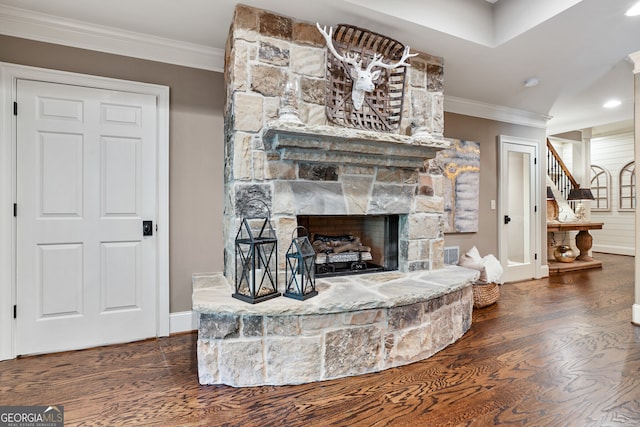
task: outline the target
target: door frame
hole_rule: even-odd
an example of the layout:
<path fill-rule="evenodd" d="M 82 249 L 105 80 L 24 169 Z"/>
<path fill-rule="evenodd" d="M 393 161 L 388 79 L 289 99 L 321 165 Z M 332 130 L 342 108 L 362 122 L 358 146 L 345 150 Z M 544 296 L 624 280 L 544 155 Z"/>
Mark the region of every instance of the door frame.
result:
<path fill-rule="evenodd" d="M 506 144 L 513 144 L 531 147 L 534 149 L 535 160 L 531 178 L 533 182 L 533 192 L 531 200 L 533 201 L 535 207 L 532 213 L 532 240 L 534 252 L 533 267 L 533 278 L 537 279 L 543 277 L 544 273 L 542 264 L 543 258 L 546 258 L 542 250 L 542 232 L 541 197 L 540 189 L 543 188 L 540 183 L 542 166 L 542 160 L 540 154 L 541 141 L 505 135 L 498 135 L 498 219 L 498 256 L 501 263 L 505 266 L 507 257 L 506 248 L 502 245 L 504 230 L 503 218 L 506 213 L 506 197 L 504 193 L 507 187 L 503 184 L 506 178 L 503 176 L 505 159 L 503 151 Z"/>
<path fill-rule="evenodd" d="M 157 265 L 156 336 L 168 336 L 170 331 L 169 294 L 169 87 L 165 86 L 47 69 L 0 62 L 0 240 L 0 360 L 16 358 L 15 347 L 16 322 L 13 316 L 13 308 L 16 303 L 17 288 L 16 277 L 16 219 L 13 214 L 13 207 L 16 200 L 17 177 L 16 172 L 16 117 L 13 113 L 13 105 L 17 98 L 16 83 L 17 79 L 34 80 L 156 96 L 157 102 L 157 182 L 158 186 L 157 203 Z"/>

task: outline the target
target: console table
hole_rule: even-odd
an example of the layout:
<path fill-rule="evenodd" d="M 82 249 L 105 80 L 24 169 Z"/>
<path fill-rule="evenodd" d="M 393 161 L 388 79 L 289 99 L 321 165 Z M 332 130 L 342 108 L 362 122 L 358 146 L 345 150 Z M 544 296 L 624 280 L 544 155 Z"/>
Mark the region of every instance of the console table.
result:
<path fill-rule="evenodd" d="M 602 262 L 594 259 L 588 255 L 589 251 L 592 247 L 593 239 L 588 230 L 603 229 L 603 222 L 576 222 L 564 223 L 555 221 L 547 223 L 547 232 L 554 232 L 577 231 L 576 240 L 576 245 L 580 252 L 575 261 L 570 263 L 564 263 L 551 260 L 548 261 L 550 274 L 558 274 L 569 271 L 573 271 L 594 268 L 598 268 L 602 267 Z"/>

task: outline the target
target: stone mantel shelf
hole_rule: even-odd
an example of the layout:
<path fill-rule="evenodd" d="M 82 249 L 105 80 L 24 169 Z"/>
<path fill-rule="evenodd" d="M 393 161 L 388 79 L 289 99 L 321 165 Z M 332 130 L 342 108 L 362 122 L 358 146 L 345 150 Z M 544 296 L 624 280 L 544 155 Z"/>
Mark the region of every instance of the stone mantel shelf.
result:
<path fill-rule="evenodd" d="M 397 307 L 430 300 L 461 289 L 471 285 L 478 277 L 477 271 L 455 266 L 448 266 L 442 269 L 427 271 L 419 271 L 408 273 L 390 272 L 354 275 L 317 280 L 318 295 L 305 301 L 300 301 L 284 297 L 276 298 L 252 305 L 231 297 L 234 289 L 222 273 L 193 276 L 193 292 L 192 309 L 200 313 L 245 315 L 265 315 L 269 316 L 288 315 L 308 315 L 338 313 L 370 309 Z"/>
<path fill-rule="evenodd" d="M 434 158 L 437 152 L 449 147 L 449 142 L 443 139 L 436 139 L 430 136 L 411 136 L 326 125 L 309 125 L 280 121 L 272 121 L 267 124 L 262 133 L 263 140 L 270 149 L 279 151 L 282 160 L 288 160 L 355 163 L 372 166 L 384 166 L 406 168 L 418 168 L 422 166 L 425 160 Z"/>

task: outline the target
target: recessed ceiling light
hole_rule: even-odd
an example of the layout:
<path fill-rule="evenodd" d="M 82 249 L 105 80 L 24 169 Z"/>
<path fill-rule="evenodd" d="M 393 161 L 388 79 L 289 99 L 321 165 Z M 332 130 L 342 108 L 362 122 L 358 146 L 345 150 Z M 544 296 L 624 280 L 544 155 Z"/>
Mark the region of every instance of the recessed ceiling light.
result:
<path fill-rule="evenodd" d="M 621 101 L 617 100 L 610 100 L 603 104 L 604 109 L 605 108 L 613 108 L 617 107 L 621 105 Z"/>
<path fill-rule="evenodd" d="M 628 10 L 625 14 L 627 16 L 636 16 L 640 15 L 640 2 L 638 3 L 637 3 Z"/>
<path fill-rule="evenodd" d="M 539 79 L 535 77 L 533 77 L 526 79 L 524 82 L 524 86 L 528 88 L 537 86 L 539 83 Z"/>

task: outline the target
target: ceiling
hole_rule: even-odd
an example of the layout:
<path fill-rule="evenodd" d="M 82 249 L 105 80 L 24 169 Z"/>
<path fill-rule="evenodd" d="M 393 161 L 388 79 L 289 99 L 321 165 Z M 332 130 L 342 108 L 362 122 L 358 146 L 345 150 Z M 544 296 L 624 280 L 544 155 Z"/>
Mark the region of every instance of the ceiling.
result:
<path fill-rule="evenodd" d="M 392 37 L 413 48 L 445 59 L 445 108 L 453 112 L 462 105 L 481 111 L 491 110 L 515 117 L 527 117 L 537 123 L 546 123 L 549 134 L 602 126 L 609 130 L 619 122 L 628 127 L 633 117 L 633 65 L 627 55 L 640 51 L 640 17 L 625 17 L 624 12 L 638 0 L 405 0 L 325 0 L 321 1 L 243 0 L 244 4 L 262 8 L 301 20 L 329 25 L 349 23 Z M 221 70 L 224 46 L 236 2 L 231 0 L 0 0 L 0 33 L 213 70 Z M 606 110 L 601 105 L 610 98 L 618 98 L 622 103 L 618 108 Z M 524 87 L 524 81 L 532 77 L 539 79 L 538 86 Z"/>

